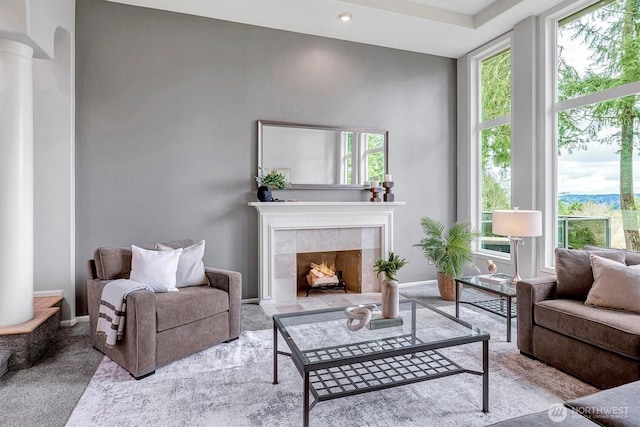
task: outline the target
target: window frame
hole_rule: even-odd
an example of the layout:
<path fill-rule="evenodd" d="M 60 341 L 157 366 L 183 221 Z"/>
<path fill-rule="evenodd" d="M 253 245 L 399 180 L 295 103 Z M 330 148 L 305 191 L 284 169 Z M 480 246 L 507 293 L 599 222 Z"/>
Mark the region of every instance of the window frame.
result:
<path fill-rule="evenodd" d="M 470 162 L 472 166 L 470 177 L 470 220 L 474 230 L 482 230 L 482 131 L 504 125 L 510 125 L 513 135 L 513 44 L 511 31 L 469 54 L 469 103 L 471 107 L 469 134 Z M 481 78 L 482 62 L 506 50 L 510 50 L 512 56 L 511 65 L 511 102 L 509 114 L 504 116 L 484 121 L 482 119 L 482 82 Z M 480 237 L 474 243 L 473 249 L 476 254 L 506 261 L 511 260 L 511 253 L 501 252 L 482 248 Z"/>
<path fill-rule="evenodd" d="M 540 177 L 543 183 L 542 206 L 544 210 L 543 231 L 544 242 L 541 256 L 542 264 L 539 270 L 549 273 L 555 273 L 555 250 L 558 240 L 558 206 L 557 202 L 558 196 L 557 188 L 558 182 L 558 122 L 557 117 L 559 112 L 626 96 L 640 94 L 640 82 L 636 82 L 558 102 L 558 78 L 557 74 L 558 62 L 558 22 L 573 14 L 596 4 L 600 0 L 578 0 L 564 3 L 542 15 L 539 24 L 539 32 L 541 39 L 539 44 L 540 72 L 539 96 L 542 101 L 540 107 L 540 132 L 544 142 L 542 146 Z"/>
<path fill-rule="evenodd" d="M 357 151 L 356 149 L 358 145 L 355 140 L 356 132 L 342 132 L 340 144 L 341 145 L 339 154 L 340 156 L 340 165 L 341 165 L 338 178 L 340 183 L 346 183 L 348 174 L 347 173 L 349 160 L 351 160 L 351 181 L 354 182 L 358 175 L 357 164 L 355 161 L 357 155 Z M 350 134 L 351 136 L 351 151 L 348 153 L 348 140 Z M 346 184 L 350 186 L 354 184 Z"/>

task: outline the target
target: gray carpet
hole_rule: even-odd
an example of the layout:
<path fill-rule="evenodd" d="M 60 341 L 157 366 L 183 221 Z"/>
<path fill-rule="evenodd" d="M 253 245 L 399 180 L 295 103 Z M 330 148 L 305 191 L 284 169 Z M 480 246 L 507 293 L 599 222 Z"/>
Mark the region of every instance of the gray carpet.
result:
<path fill-rule="evenodd" d="M 59 339 L 55 346 L 32 368 L 8 373 L 0 379 L 0 426 L 64 426 L 103 357 L 101 353 L 93 349 L 89 343 L 87 322 L 61 329 Z M 499 356 L 505 360 L 504 367 L 529 377 L 528 381 L 537 382 L 540 388 L 555 388 L 554 395 L 561 400 L 590 393 L 593 389 L 579 382 L 567 376 L 549 368 L 550 372 L 558 374 L 556 387 L 549 387 L 545 380 L 536 378 L 535 371 L 544 365 L 519 356 L 514 350 L 510 356 Z M 257 305 L 243 305 L 242 331 L 255 331 L 272 328 L 272 322 Z M 436 286 L 414 286 L 401 289 L 401 295 L 414 298 L 439 306 L 453 305 L 439 298 Z M 484 312 L 483 318 L 490 319 L 495 316 Z M 455 381 L 466 376 L 457 376 L 447 380 Z M 294 376 L 296 387 L 300 384 L 299 378 Z M 332 402 L 325 402 L 318 405 L 317 409 Z M 404 386 L 393 390 L 405 390 Z M 498 317 L 494 319 L 505 322 Z"/>
<path fill-rule="evenodd" d="M 240 339 L 228 345 L 218 346 L 158 369 L 154 375 L 142 381 L 135 381 L 122 369 L 105 357 L 69 420 L 68 427 L 84 426 L 141 425 L 174 426 L 296 426 L 301 424 L 301 378 L 289 359 L 280 356 L 280 385 L 271 385 L 272 365 L 272 332 L 268 330 L 243 333 Z M 461 313 L 465 320 L 491 333 L 490 356 L 490 414 L 481 413 L 481 377 L 465 374 L 319 403 L 311 412 L 311 424 L 318 426 L 422 426 L 427 425 L 450 426 L 480 426 L 525 414 L 542 411 L 565 400 L 594 393 L 596 389 L 541 363 L 520 355 L 514 343 L 507 343 L 504 320 L 463 307 Z M 448 356 L 469 368 L 478 368 L 481 346 L 474 344 L 442 350 Z M 453 313 L 451 303 L 442 310 Z M 420 298 L 431 298 L 423 294 Z"/>
<path fill-rule="evenodd" d="M 9 372 L 0 378 L 0 427 L 49 427 L 64 426 L 72 411 L 103 358 L 103 354 L 94 349 L 89 342 L 89 323 L 79 323 L 72 327 L 61 327 L 57 342 L 33 368 Z M 242 330 L 246 331 L 272 328 L 271 318 L 265 315 L 261 308 L 254 304 L 244 304 L 242 308 Z"/>
<path fill-rule="evenodd" d="M 89 342 L 89 323 L 82 323 L 74 326 L 61 328 L 56 344 L 32 368 L 7 372 L 0 380 L 0 426 L 12 427 L 25 426 L 63 426 L 102 359 L 103 355 L 92 348 Z"/>

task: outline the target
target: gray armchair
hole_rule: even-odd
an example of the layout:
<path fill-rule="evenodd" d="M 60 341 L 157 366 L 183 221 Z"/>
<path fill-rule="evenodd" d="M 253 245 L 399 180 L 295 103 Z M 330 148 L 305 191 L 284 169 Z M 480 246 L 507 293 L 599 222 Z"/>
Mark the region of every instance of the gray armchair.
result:
<path fill-rule="evenodd" d="M 156 368 L 203 350 L 216 344 L 236 339 L 240 333 L 240 310 L 242 286 L 241 274 L 237 272 L 207 267 L 205 272 L 210 284 L 181 288 L 179 292 L 157 293 L 146 291 L 135 291 L 127 296 L 124 336 L 114 347 L 106 347 L 105 336 L 96 332 L 102 289 L 109 281 L 128 277 L 131 269 L 131 248 L 103 247 L 96 249 L 93 260 L 89 260 L 89 277 L 87 281 L 87 292 L 92 345 L 128 371 L 137 379 L 153 374 Z M 193 242 L 189 240 L 167 243 L 174 248 L 190 246 Z"/>

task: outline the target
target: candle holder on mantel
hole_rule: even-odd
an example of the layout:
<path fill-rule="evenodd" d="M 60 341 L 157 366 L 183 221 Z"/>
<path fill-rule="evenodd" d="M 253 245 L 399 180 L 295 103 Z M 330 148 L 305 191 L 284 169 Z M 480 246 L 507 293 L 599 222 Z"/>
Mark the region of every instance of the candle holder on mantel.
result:
<path fill-rule="evenodd" d="M 370 198 L 370 202 L 381 202 L 381 200 L 379 196 L 379 193 L 381 189 L 380 187 L 372 187 L 368 190 L 372 192 L 372 197 Z"/>
<path fill-rule="evenodd" d="M 383 187 L 385 188 L 385 192 L 383 196 L 383 200 L 386 202 L 394 202 L 394 194 L 392 193 L 392 189 L 394 186 L 394 182 L 392 181 L 388 181 L 390 182 L 383 182 Z"/>

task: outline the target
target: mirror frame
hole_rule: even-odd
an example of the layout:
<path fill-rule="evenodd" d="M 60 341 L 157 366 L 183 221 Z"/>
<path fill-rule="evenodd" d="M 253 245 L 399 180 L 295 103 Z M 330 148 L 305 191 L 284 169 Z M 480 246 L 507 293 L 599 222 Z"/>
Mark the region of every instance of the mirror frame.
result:
<path fill-rule="evenodd" d="M 383 135 L 384 141 L 384 145 L 383 149 L 384 155 L 384 174 L 388 174 L 388 154 L 389 132 L 388 130 L 358 127 L 346 127 L 319 125 L 304 124 L 278 121 L 262 120 L 258 120 L 258 167 L 263 167 L 264 142 L 263 135 L 263 126 L 283 127 L 303 129 L 322 130 L 341 132 L 350 132 L 374 133 Z M 366 188 L 363 184 L 359 185 L 343 184 L 298 184 L 292 183 L 288 189 L 298 190 L 307 189 L 331 189 L 354 190 L 361 190 Z"/>

